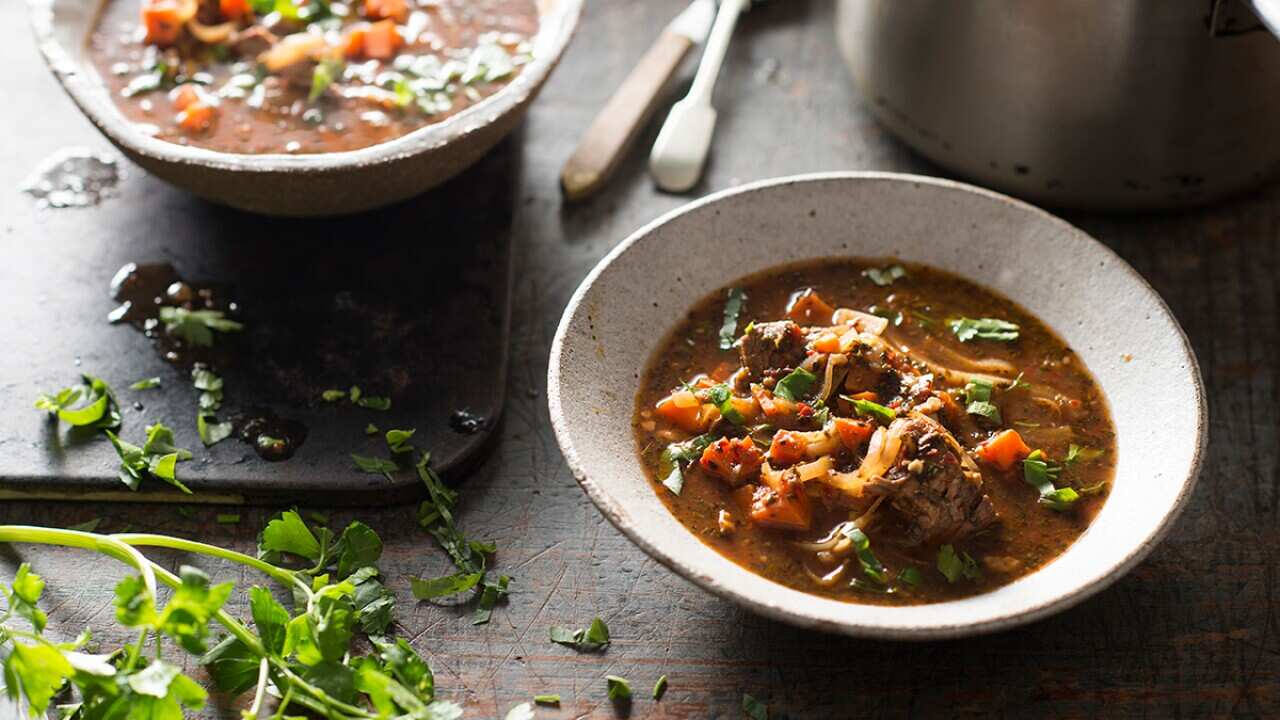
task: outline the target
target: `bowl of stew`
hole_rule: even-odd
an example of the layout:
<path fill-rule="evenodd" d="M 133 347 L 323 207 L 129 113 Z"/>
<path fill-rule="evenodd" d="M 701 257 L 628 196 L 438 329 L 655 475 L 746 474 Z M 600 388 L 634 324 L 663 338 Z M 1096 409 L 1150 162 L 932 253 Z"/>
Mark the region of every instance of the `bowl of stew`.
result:
<path fill-rule="evenodd" d="M 647 553 L 704 588 L 763 614 L 798 625 L 862 636 L 926 639 L 990 632 L 1045 617 L 1105 588 L 1149 553 L 1174 521 L 1195 484 L 1206 439 L 1206 408 L 1198 364 L 1183 332 L 1159 296 L 1117 255 L 1076 228 L 1032 206 L 979 188 L 939 179 L 883 173 L 836 173 L 770 180 L 718 193 L 662 217 L 625 240 L 591 272 L 568 304 L 553 343 L 547 383 L 552 423 L 564 455 L 582 487 L 605 515 Z"/>
<path fill-rule="evenodd" d="M 254 212 L 287 216 L 324 216 L 361 211 L 397 202 L 436 186 L 470 166 L 513 129 L 563 54 L 577 22 L 583 0 L 29 0 L 38 44 L 52 70 L 76 104 L 114 145 L 149 172 L 206 199 Z"/>

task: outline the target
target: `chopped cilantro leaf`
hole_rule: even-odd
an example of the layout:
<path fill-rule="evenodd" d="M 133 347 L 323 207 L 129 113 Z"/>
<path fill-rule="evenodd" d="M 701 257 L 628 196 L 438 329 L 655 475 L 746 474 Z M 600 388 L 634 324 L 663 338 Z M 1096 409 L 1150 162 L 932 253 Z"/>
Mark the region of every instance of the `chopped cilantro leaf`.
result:
<path fill-rule="evenodd" d="M 415 429 L 404 430 L 392 429 L 386 432 L 385 437 L 389 450 L 394 454 L 404 453 L 413 451 L 414 447 L 409 441 L 416 431 Z"/>
<path fill-rule="evenodd" d="M 950 583 L 954 583 L 962 577 L 969 580 L 976 580 L 981 578 L 981 574 L 974 559 L 965 552 L 957 553 L 952 544 L 946 544 L 941 547 L 937 556 L 936 567 Z"/>
<path fill-rule="evenodd" d="M 742 700 L 742 707 L 745 714 L 752 720 L 768 720 L 768 711 L 765 705 L 749 694 L 744 694 Z"/>
<path fill-rule="evenodd" d="M 963 317 L 951 321 L 949 325 L 956 337 L 962 342 L 968 342 L 974 339 L 981 339 L 1005 342 L 1017 340 L 1019 336 L 1019 326 L 1004 320 L 992 318 L 982 318 L 976 319 Z"/>
<path fill-rule="evenodd" d="M 870 550 L 870 540 L 860 528 L 850 522 L 842 524 L 841 533 L 851 541 L 865 575 L 881 585 L 886 585 L 889 579 L 887 570 L 875 554 Z"/>
<path fill-rule="evenodd" d="M 549 631 L 550 641 L 570 647 L 572 647 L 580 652 L 591 652 L 606 648 L 610 643 L 610 634 L 607 626 L 601 618 L 595 617 L 589 627 L 584 629 L 572 630 L 557 626 L 552 626 Z"/>
<path fill-rule="evenodd" d="M 747 296 L 740 288 L 730 288 L 727 292 L 727 297 L 723 313 L 723 321 L 719 331 L 719 347 L 723 350 L 729 350 L 737 339 L 737 324 Z"/>
<path fill-rule="evenodd" d="M 861 274 L 869 279 L 876 285 L 882 287 L 891 285 L 897 280 L 906 276 L 906 270 L 900 265 L 895 264 L 882 268 L 876 268 L 874 267 L 863 270 Z"/>
<path fill-rule="evenodd" d="M 629 701 L 632 696 L 631 688 L 629 683 L 625 678 L 614 675 L 606 675 L 607 691 L 607 696 L 610 701 L 621 702 Z"/>
<path fill-rule="evenodd" d="M 375 435 L 379 433 L 379 429 L 374 423 L 368 423 L 365 429 L 365 435 Z"/>
<path fill-rule="evenodd" d="M 335 402 L 346 398 L 348 394 L 346 391 L 334 389 L 323 390 L 321 397 L 324 402 Z"/>
<path fill-rule="evenodd" d="M 1070 509 L 1079 496 L 1075 490 L 1069 487 L 1055 488 L 1054 483 L 1061 471 L 1061 466 L 1051 463 L 1042 450 L 1034 450 L 1023 462 L 1023 473 L 1025 482 L 1036 488 L 1040 495 L 1039 502 L 1057 511 L 1065 511 Z"/>
<path fill-rule="evenodd" d="M 919 586 L 923 581 L 923 576 L 919 569 L 912 566 L 907 566 L 900 571 L 897 577 L 898 582 L 912 586 Z"/>
<path fill-rule="evenodd" d="M 777 382 L 773 390 L 775 395 L 789 401 L 797 402 L 804 399 L 817 381 L 817 375 L 802 368 L 797 368 Z"/>
<path fill-rule="evenodd" d="M 243 329 L 243 324 L 226 318 L 224 312 L 210 309 L 190 310 L 181 307 L 163 306 L 159 308 L 159 320 L 165 327 L 166 332 L 193 346 L 204 347 L 212 347 L 214 343 L 214 331 L 221 333 L 238 332 Z"/>
<path fill-rule="evenodd" d="M 668 676 L 664 674 L 658 678 L 651 693 L 652 697 L 655 701 L 661 699 L 667 690 L 668 684 Z"/>
<path fill-rule="evenodd" d="M 391 399 L 387 397 L 367 396 L 363 396 L 353 402 L 357 405 L 364 408 L 382 411 L 390 410 L 391 406 Z"/>
<path fill-rule="evenodd" d="M 356 467 L 363 472 L 373 474 L 382 474 L 393 473 L 398 470 L 398 466 L 393 461 L 385 459 L 359 455 L 354 453 L 350 455 Z"/>
<path fill-rule="evenodd" d="M 132 383 L 129 387 L 130 390 L 138 391 L 157 388 L 161 387 L 162 382 L 160 377 L 154 375 L 153 377 L 145 378 Z"/>
<path fill-rule="evenodd" d="M 483 579 L 483 572 L 461 572 L 453 574 L 430 579 L 423 579 L 410 576 L 411 587 L 414 597 L 420 600 L 431 599 L 459 593 L 473 589 Z"/>
<path fill-rule="evenodd" d="M 533 700 L 536 704 L 545 705 L 559 705 L 561 702 L 561 694 L 541 694 L 534 696 Z"/>

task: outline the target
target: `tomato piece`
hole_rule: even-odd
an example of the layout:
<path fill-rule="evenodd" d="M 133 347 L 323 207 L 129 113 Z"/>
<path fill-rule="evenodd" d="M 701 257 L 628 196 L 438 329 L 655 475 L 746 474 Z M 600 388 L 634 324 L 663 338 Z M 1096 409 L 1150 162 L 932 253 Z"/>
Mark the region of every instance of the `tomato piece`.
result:
<path fill-rule="evenodd" d="M 868 442 L 875 429 L 867 423 L 844 418 L 836 418 L 834 421 L 837 432 L 843 445 L 850 450 L 856 450 Z"/>
<path fill-rule="evenodd" d="M 720 478 L 735 487 L 757 475 L 764 462 L 764 454 L 750 438 L 720 438 L 705 449 L 699 461 L 700 466 L 707 474 Z"/>
<path fill-rule="evenodd" d="M 397 30 L 395 23 L 391 20 L 382 20 L 370 25 L 366 30 L 363 42 L 363 54 L 368 58 L 384 60 L 391 60 L 405 41 Z"/>
<path fill-rule="evenodd" d="M 782 530 L 795 531 L 808 530 L 812 523 L 812 507 L 799 482 L 787 478 L 782 488 L 776 489 L 762 485 L 755 490 L 749 515 L 753 522 L 766 527 Z"/>
<path fill-rule="evenodd" d="M 390 19 L 402 22 L 408 17 L 409 9 L 405 0 L 364 0 L 364 16 L 374 19 Z"/>
<path fill-rule="evenodd" d="M 794 431 L 780 430 L 774 435 L 769 452 L 769 458 L 772 465 L 785 466 L 794 464 L 805 458 L 808 442 L 801 434 Z"/>
<path fill-rule="evenodd" d="M 249 0 L 219 0 L 219 9 L 222 17 L 228 20 L 238 20 L 251 14 L 251 9 L 249 4 Z"/>

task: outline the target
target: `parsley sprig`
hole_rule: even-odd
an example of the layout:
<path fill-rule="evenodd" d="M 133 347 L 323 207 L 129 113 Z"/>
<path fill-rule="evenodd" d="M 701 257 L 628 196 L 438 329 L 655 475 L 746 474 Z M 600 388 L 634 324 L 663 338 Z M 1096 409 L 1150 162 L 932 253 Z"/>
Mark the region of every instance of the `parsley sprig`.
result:
<path fill-rule="evenodd" d="M 354 522 L 336 538 L 326 528 L 310 528 L 291 510 L 272 521 L 262 533 L 261 558 L 181 538 L 144 534 L 107 535 L 40 527 L 0 526 L 0 542 L 45 544 L 95 551 L 130 565 L 136 571 L 116 585 L 114 602 L 116 622 L 138 632 L 138 640 L 106 655 L 86 652 L 87 633 L 69 644 L 44 636 L 47 619 L 38 606 L 46 582 L 23 564 L 11 585 L 0 587 L 9 607 L 0 618 L 0 644 L 7 691 L 37 714 L 46 713 L 56 694 L 69 686 L 76 702 L 59 708 L 62 717 L 77 720 L 124 717 L 172 718 L 202 708 L 208 692 L 182 671 L 179 661 L 162 656 L 161 646 L 168 643 L 200 658 L 218 690 L 236 696 L 253 691 L 247 717 L 258 717 L 268 694 L 279 699 L 276 717 L 304 714 L 339 720 L 373 720 L 384 717 L 410 717 L 423 720 L 455 720 L 463 712 L 457 704 L 436 700 L 432 670 L 405 639 L 388 637 L 392 597 L 376 580 L 381 544 L 367 527 Z M 230 561 L 257 570 L 293 592 L 292 610 L 261 585 L 248 590 L 252 628 L 223 610 L 234 590 L 233 583 L 214 584 L 204 572 L 184 565 L 176 575 L 142 555 L 143 547 L 158 547 Z M 296 570 L 280 564 L 288 556 L 304 559 L 307 566 Z M 174 590 L 163 608 L 157 600 L 160 583 Z M 369 652 L 359 652 L 358 631 L 368 634 Z M 13 616 L 25 619 L 30 630 L 9 622 Z M 226 629 L 226 637 L 214 638 L 214 625 Z"/>

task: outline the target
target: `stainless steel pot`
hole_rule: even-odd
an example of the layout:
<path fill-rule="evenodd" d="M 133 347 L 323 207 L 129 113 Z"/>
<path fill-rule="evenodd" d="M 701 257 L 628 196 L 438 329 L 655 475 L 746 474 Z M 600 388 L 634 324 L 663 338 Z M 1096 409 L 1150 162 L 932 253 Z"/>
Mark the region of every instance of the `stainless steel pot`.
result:
<path fill-rule="evenodd" d="M 842 50 L 867 103 L 886 127 L 922 154 L 941 165 L 981 183 L 1053 205 L 1110 209 L 1147 209 L 1198 205 L 1260 183 L 1280 169 L 1280 43 L 1239 0 L 838 0 L 837 29 Z M 1276 0 L 1253 0 L 1262 16 L 1272 18 Z"/>

